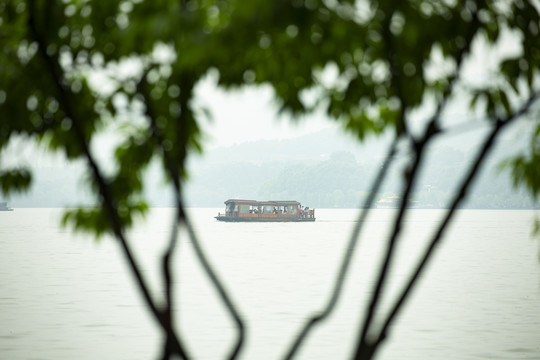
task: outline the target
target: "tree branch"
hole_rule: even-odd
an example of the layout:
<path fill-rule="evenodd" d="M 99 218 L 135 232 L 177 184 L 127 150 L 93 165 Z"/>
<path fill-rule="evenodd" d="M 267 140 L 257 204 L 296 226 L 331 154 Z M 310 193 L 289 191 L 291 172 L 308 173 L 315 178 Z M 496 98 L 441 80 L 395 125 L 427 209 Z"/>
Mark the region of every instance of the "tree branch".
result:
<path fill-rule="evenodd" d="M 459 205 L 466 196 L 468 190 L 475 177 L 479 172 L 498 135 L 504 127 L 527 112 L 533 104 L 539 98 L 540 93 L 535 93 L 516 113 L 504 120 L 497 119 L 492 130 L 482 146 L 482 147 L 461 185 L 457 194 L 454 198 L 448 211 L 445 217 L 441 222 L 437 230 L 414 272 L 388 316 L 374 344 L 374 349 L 386 338 L 389 327 L 404 304 L 430 259 L 435 248 L 441 241 L 445 231 Z"/>
<path fill-rule="evenodd" d="M 394 221 L 393 230 L 389 240 L 384 260 L 380 270 L 377 282 L 375 286 L 369 306 L 367 309 L 363 327 L 357 344 L 357 348 L 354 359 L 359 359 L 370 358 L 372 353 L 371 346 L 367 340 L 367 335 L 381 297 L 384 287 L 386 277 L 389 271 L 396 245 L 397 240 L 401 231 L 402 222 L 406 211 L 406 207 L 410 193 L 415 183 L 419 168 L 423 158 L 424 148 L 431 136 L 416 146 L 417 151 L 414 162 L 408 175 L 408 180 L 402 195 L 402 202 L 397 216 Z"/>
<path fill-rule="evenodd" d="M 171 237 L 166 251 L 162 258 L 162 267 L 166 299 L 166 306 L 164 310 L 164 317 L 168 327 L 166 328 L 167 334 L 165 342 L 163 359 L 169 359 L 175 351 L 174 342 L 170 340 L 177 336 L 174 329 L 174 319 L 173 315 L 174 311 L 173 288 L 173 273 L 171 270 L 171 260 L 178 242 L 178 222 L 179 214 L 175 218 L 172 226 Z M 186 358 L 185 350 L 183 347 L 180 354 L 185 358 Z M 178 214 L 180 211 L 178 208 L 177 210 Z"/>
<path fill-rule="evenodd" d="M 62 71 L 59 67 L 46 52 L 47 45 L 45 40 L 40 36 L 40 32 L 37 27 L 35 16 L 35 0 L 29 0 L 29 12 L 28 25 L 32 36 L 38 45 L 38 51 L 42 58 L 48 71 L 52 78 L 52 82 L 59 94 L 59 101 L 62 105 L 67 116 L 71 119 L 73 132 L 80 145 L 92 174 L 98 186 L 101 200 L 112 226 L 114 234 L 119 241 L 122 249 L 145 301 L 157 321 L 166 331 L 167 325 L 162 314 L 158 309 L 150 293 L 149 288 L 140 270 L 140 268 L 124 235 L 119 216 L 116 210 L 115 201 L 105 180 L 96 162 L 91 153 L 79 120 L 72 108 L 72 94 L 68 88 L 62 83 Z M 178 339 L 174 338 L 173 343 L 179 350 L 180 355 L 185 357 Z"/>
<path fill-rule="evenodd" d="M 237 357 L 243 345 L 245 337 L 245 325 L 231 299 L 208 260 L 201 246 L 197 236 L 186 213 L 181 194 L 181 187 L 178 168 L 175 165 L 164 145 L 165 138 L 155 122 L 155 118 L 143 80 L 139 84 L 139 90 L 146 100 L 146 114 L 151 124 L 152 131 L 158 140 L 161 147 L 166 166 L 172 179 L 174 189 L 176 204 L 178 210 L 177 221 L 183 222 L 190 237 L 196 254 L 203 268 L 217 291 L 219 296 L 232 316 L 238 328 L 238 338 L 229 355 L 229 359 L 233 359 Z M 187 114 L 185 110 L 188 105 L 189 97 L 185 97 L 181 102 L 182 111 L 180 115 Z M 172 243 L 164 257 L 169 259 L 174 247 Z M 182 89 L 182 93 L 186 94 L 190 93 L 190 89 Z M 179 118 L 179 122 L 185 122 L 186 119 Z M 169 267 L 165 263 L 164 268 Z"/>
<path fill-rule="evenodd" d="M 314 315 L 309 319 L 296 337 L 292 345 L 285 356 L 286 359 L 290 359 L 294 356 L 312 328 L 320 322 L 324 321 L 331 313 L 335 307 L 339 299 L 342 289 L 350 264 L 353 255 L 363 226 L 372 206 L 375 197 L 378 192 L 381 185 L 393 160 L 398 142 L 399 138 L 395 138 L 392 142 L 387 155 L 376 177 L 373 182 L 368 196 L 364 202 L 363 207 L 356 222 L 349 240 L 347 248 L 342 259 L 340 268 L 335 280 L 333 289 L 329 300 L 327 304 L 320 313 Z"/>
<path fill-rule="evenodd" d="M 478 29 L 477 9 L 475 9 L 471 26 L 471 30 L 468 35 L 466 45 L 458 51 L 456 68 L 449 80 L 449 84 L 443 93 L 443 97 L 439 103 L 433 115 L 429 121 L 426 127 L 422 138 L 418 141 L 413 140 L 415 157 L 412 166 L 407 172 L 406 176 L 407 182 L 402 193 L 402 202 L 398 213 L 394 222 L 392 233 L 389 239 L 387 249 L 371 299 L 370 303 L 366 311 L 366 315 L 359 338 L 354 359 L 370 359 L 373 355 L 378 344 L 376 343 L 371 343 L 367 337 L 381 297 L 384 289 L 385 280 L 391 265 L 395 249 L 400 233 L 410 194 L 415 184 L 419 169 L 420 169 L 425 151 L 427 145 L 435 135 L 439 133 L 439 121 L 443 110 L 452 94 L 455 84 L 459 78 L 460 71 L 465 57 L 468 53 L 472 44 L 472 41 Z M 389 58 L 393 59 L 392 42 L 392 36 L 386 26 Z M 405 116 L 405 109 L 402 110 L 403 123 L 406 123 Z M 404 106 L 403 98 L 401 99 L 402 107 Z"/>

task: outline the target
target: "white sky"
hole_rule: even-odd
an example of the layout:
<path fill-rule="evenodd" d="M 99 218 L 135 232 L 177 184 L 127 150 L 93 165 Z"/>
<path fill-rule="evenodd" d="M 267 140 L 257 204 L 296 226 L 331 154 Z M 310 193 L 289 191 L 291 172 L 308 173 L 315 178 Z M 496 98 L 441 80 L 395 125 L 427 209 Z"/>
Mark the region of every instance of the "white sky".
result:
<path fill-rule="evenodd" d="M 215 81 L 215 75 L 210 74 L 197 85 L 195 104 L 207 107 L 212 115 L 212 121 L 203 118 L 200 123 L 204 136 L 204 149 L 209 150 L 219 147 L 254 141 L 290 138 L 296 137 L 339 125 L 321 112 L 309 115 L 302 119 L 293 120 L 286 114 L 282 115 L 278 114 L 279 106 L 274 102 L 270 86 L 248 87 L 224 90 L 216 88 Z M 518 37 L 506 30 L 502 32 L 498 46 L 490 49 L 480 38 L 476 43 L 472 55 L 468 60 L 462 74 L 466 82 L 470 84 L 478 84 L 489 80 L 492 74 L 496 73 L 498 62 L 503 58 L 519 54 L 521 50 Z M 8 154 L 4 153 L 8 158 L 3 159 L 4 166 L 11 162 L 35 163 L 35 152 L 28 148 L 28 143 L 16 140 Z M 450 109 L 457 105 L 455 109 L 459 112 L 463 110 L 464 104 L 451 104 Z M 420 118 L 425 118 L 427 114 L 418 114 Z M 419 118 L 420 124 L 424 121 Z"/>
<path fill-rule="evenodd" d="M 338 126 L 337 122 L 327 119 L 324 114 L 318 113 L 294 120 L 289 115 L 278 115 L 279 107 L 272 99 L 272 90 L 267 86 L 228 90 L 219 89 L 207 78 L 197 86 L 197 104 L 204 105 L 211 111 L 212 121 L 205 118 L 199 120 L 203 133 L 204 139 L 203 147 L 205 151 L 247 142 L 267 140 L 293 138 L 328 128 Z M 52 166 L 67 166 L 67 161 L 63 155 L 45 152 L 32 141 L 22 138 L 13 138 L 9 147 L 2 152 L 2 163 L 4 167 L 19 166 L 45 167 Z M 98 158 L 105 159 L 110 158 L 119 139 L 118 134 L 110 133 L 100 134 L 97 143 L 93 147 Z"/>
<path fill-rule="evenodd" d="M 206 136 L 205 146 L 210 149 L 222 146 L 229 146 L 246 142 L 265 140 L 291 138 L 318 131 L 325 128 L 336 127 L 338 123 L 328 119 L 323 113 L 316 113 L 300 119 L 293 119 L 286 114 L 280 115 L 278 105 L 272 98 L 273 91 L 269 86 L 249 87 L 233 90 L 224 90 L 216 88 L 212 80 L 208 77 L 196 87 L 197 104 L 203 105 L 210 109 L 212 116 L 212 121 L 204 120 L 200 124 Z"/>
<path fill-rule="evenodd" d="M 225 90 L 217 89 L 215 85 L 215 76 L 210 75 L 200 82 L 196 89 L 197 103 L 202 104 L 209 108 L 213 116 L 213 122 L 201 121 L 201 125 L 206 135 L 205 148 L 210 149 L 222 146 L 228 146 L 245 142 L 261 140 L 291 138 L 296 137 L 331 127 L 338 127 L 337 123 L 321 112 L 307 116 L 299 121 L 293 121 L 288 115 L 278 115 L 278 105 L 272 100 L 272 89 L 268 86 L 250 87 L 234 90 Z M 519 56 L 521 49 L 519 36 L 505 29 L 501 33 L 497 46 L 491 48 L 481 37 L 476 39 L 471 55 L 467 59 L 462 70 L 462 80 L 469 85 L 478 86 L 491 81 L 493 74 L 497 74 L 499 62 L 505 58 Z M 466 112 L 467 103 L 460 99 L 455 99 L 445 112 L 453 118 L 464 116 Z M 417 110 L 421 123 L 432 114 L 433 108 L 429 106 L 422 106 L 427 111 Z"/>

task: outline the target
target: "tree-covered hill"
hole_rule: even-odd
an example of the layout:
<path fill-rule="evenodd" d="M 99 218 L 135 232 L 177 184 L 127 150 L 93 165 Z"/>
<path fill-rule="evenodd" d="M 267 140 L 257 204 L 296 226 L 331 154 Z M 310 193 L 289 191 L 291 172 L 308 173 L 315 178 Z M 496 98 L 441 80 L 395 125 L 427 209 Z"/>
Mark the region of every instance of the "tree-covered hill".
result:
<path fill-rule="evenodd" d="M 193 176 L 187 186 L 188 202 L 194 206 L 221 206 L 223 201 L 229 198 L 267 199 L 295 199 L 309 206 L 321 208 L 354 208 L 359 206 L 369 191 L 369 186 L 382 162 L 379 151 L 373 151 L 380 143 L 373 142 L 370 146 L 361 148 L 348 145 L 346 141 L 337 142 L 328 130 L 317 134 L 286 141 L 269 141 L 240 145 L 224 150 L 229 160 L 219 156 L 220 161 L 207 164 L 193 164 Z M 430 154 L 429 165 L 424 168 L 418 185 L 412 195 L 416 206 L 423 208 L 442 208 L 446 206 L 459 178 L 469 163 L 476 149 L 458 144 L 462 149 L 446 145 L 433 148 Z M 531 208 L 535 205 L 525 193 L 513 189 L 509 175 L 498 171 L 500 165 L 508 155 L 509 140 L 502 142 L 471 191 L 469 200 L 462 206 L 469 208 Z M 397 194 L 401 185 L 402 174 L 409 159 L 403 155 L 398 158 L 377 199 Z M 267 148 L 282 149 L 291 153 L 291 158 L 276 158 L 277 154 L 269 154 Z M 312 139 L 327 139 L 328 147 L 323 140 L 318 147 L 311 147 Z M 304 148 L 312 149 L 311 155 L 301 152 Z"/>
<path fill-rule="evenodd" d="M 358 146 L 354 141 L 332 128 L 293 139 L 251 142 L 224 148 L 218 148 L 192 159 L 185 191 L 187 205 L 194 207 L 221 207 L 227 198 L 268 199 L 295 199 L 306 205 L 319 208 L 357 208 L 369 192 L 369 185 L 383 161 L 380 148 L 384 146 L 386 139 L 372 139 L 362 146 Z M 475 150 L 458 143 L 455 147 L 447 144 L 433 149 L 428 157 L 429 165 L 424 168 L 418 185 L 413 194 L 413 199 L 419 208 L 440 208 L 445 207 L 458 179 L 457 175 L 463 172 Z M 82 204 L 90 205 L 90 195 L 82 187 L 85 174 L 80 166 L 64 167 L 36 167 L 35 172 L 35 185 L 29 193 L 10 197 L 10 204 L 15 207 L 70 207 Z M 535 207 L 529 197 L 513 188 L 508 174 L 497 170 L 499 165 L 507 156 L 510 140 L 502 142 L 470 193 L 470 197 L 464 207 L 473 208 L 511 208 L 518 209 Z M 146 191 L 151 205 L 156 207 L 171 206 L 172 197 L 161 177 L 151 168 L 146 179 Z M 379 200 L 399 193 L 403 169 L 409 159 L 402 154 L 391 169 L 392 175 L 388 177 L 376 199 Z"/>

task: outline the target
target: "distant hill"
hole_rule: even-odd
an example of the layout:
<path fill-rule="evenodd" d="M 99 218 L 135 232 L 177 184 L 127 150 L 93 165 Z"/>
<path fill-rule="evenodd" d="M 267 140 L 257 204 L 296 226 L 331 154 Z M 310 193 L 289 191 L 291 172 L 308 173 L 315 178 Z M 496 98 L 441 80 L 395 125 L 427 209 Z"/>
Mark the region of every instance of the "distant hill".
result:
<path fill-rule="evenodd" d="M 376 171 L 382 164 L 388 145 L 388 138 L 370 139 L 361 144 L 352 137 L 331 129 L 293 139 L 278 141 L 263 141 L 243 144 L 214 151 L 199 162 L 195 159 L 191 165 L 193 177 L 186 187 L 186 197 L 192 206 L 221 206 L 224 200 L 231 198 L 270 199 L 294 199 L 312 206 L 329 208 L 336 207 L 346 208 L 357 207 L 367 194 Z M 419 207 L 438 208 L 446 206 L 477 149 L 473 146 L 482 134 L 468 134 L 461 138 L 435 142 L 427 158 L 413 196 Z M 513 190 L 509 173 L 497 171 L 499 163 L 513 152 L 520 150 L 511 137 L 500 141 L 469 194 L 469 198 L 463 207 L 478 208 L 531 208 L 535 206 L 527 195 Z M 409 159 L 406 151 L 402 151 L 397 156 L 378 198 L 398 194 L 402 185 L 401 180 Z"/>
<path fill-rule="evenodd" d="M 351 134 L 345 134 L 342 130 L 330 128 L 296 138 L 280 140 L 267 140 L 248 142 L 233 146 L 214 149 L 204 154 L 204 163 L 212 166 L 217 163 L 232 162 L 248 162 L 257 163 L 299 161 L 315 161 L 328 158 L 331 153 L 338 151 L 349 151 L 359 158 L 373 159 L 385 149 L 385 143 L 374 138 L 366 140 L 361 146 Z M 194 156 L 191 160 L 192 166 L 201 161 Z"/>
<path fill-rule="evenodd" d="M 293 139 L 250 142 L 223 148 L 217 148 L 200 155 L 192 156 L 189 161 L 189 178 L 184 189 L 187 205 L 195 207 L 221 207 L 227 198 L 298 200 L 309 206 L 328 208 L 338 207 L 345 208 L 357 207 L 366 195 L 376 172 L 382 164 L 388 144 L 388 137 L 367 139 L 362 145 L 351 136 L 344 134 L 339 129 L 328 129 Z M 473 157 L 475 150 L 471 145 L 474 141 L 434 142 L 412 197 L 420 207 L 435 208 L 444 207 L 455 189 L 462 173 Z M 85 173 L 81 165 L 65 167 L 36 167 L 33 189 L 28 193 L 7 199 L 12 207 L 67 207 L 92 204 L 93 198 L 82 184 Z M 496 164 L 518 148 L 510 137 L 500 142 L 471 192 L 465 206 L 476 208 L 534 208 L 530 199 L 525 194 L 513 191 L 508 173 L 498 173 Z M 154 163 L 146 177 L 146 194 L 151 206 L 173 206 L 172 197 Z M 399 193 L 404 170 L 409 160 L 407 149 L 402 149 L 390 170 L 390 174 L 377 197 L 381 198 Z"/>

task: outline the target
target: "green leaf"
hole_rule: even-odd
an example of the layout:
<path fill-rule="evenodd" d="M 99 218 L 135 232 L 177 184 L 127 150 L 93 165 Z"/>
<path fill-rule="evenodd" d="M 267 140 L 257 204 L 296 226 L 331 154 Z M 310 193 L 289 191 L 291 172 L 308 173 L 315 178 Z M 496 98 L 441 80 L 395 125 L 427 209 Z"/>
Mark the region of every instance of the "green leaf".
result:
<path fill-rule="evenodd" d="M 9 194 L 17 192 L 23 192 L 28 190 L 31 184 L 32 178 L 30 171 L 27 169 L 14 169 L 12 170 L 8 170 L 0 171 L 0 189 L 3 194 Z"/>

